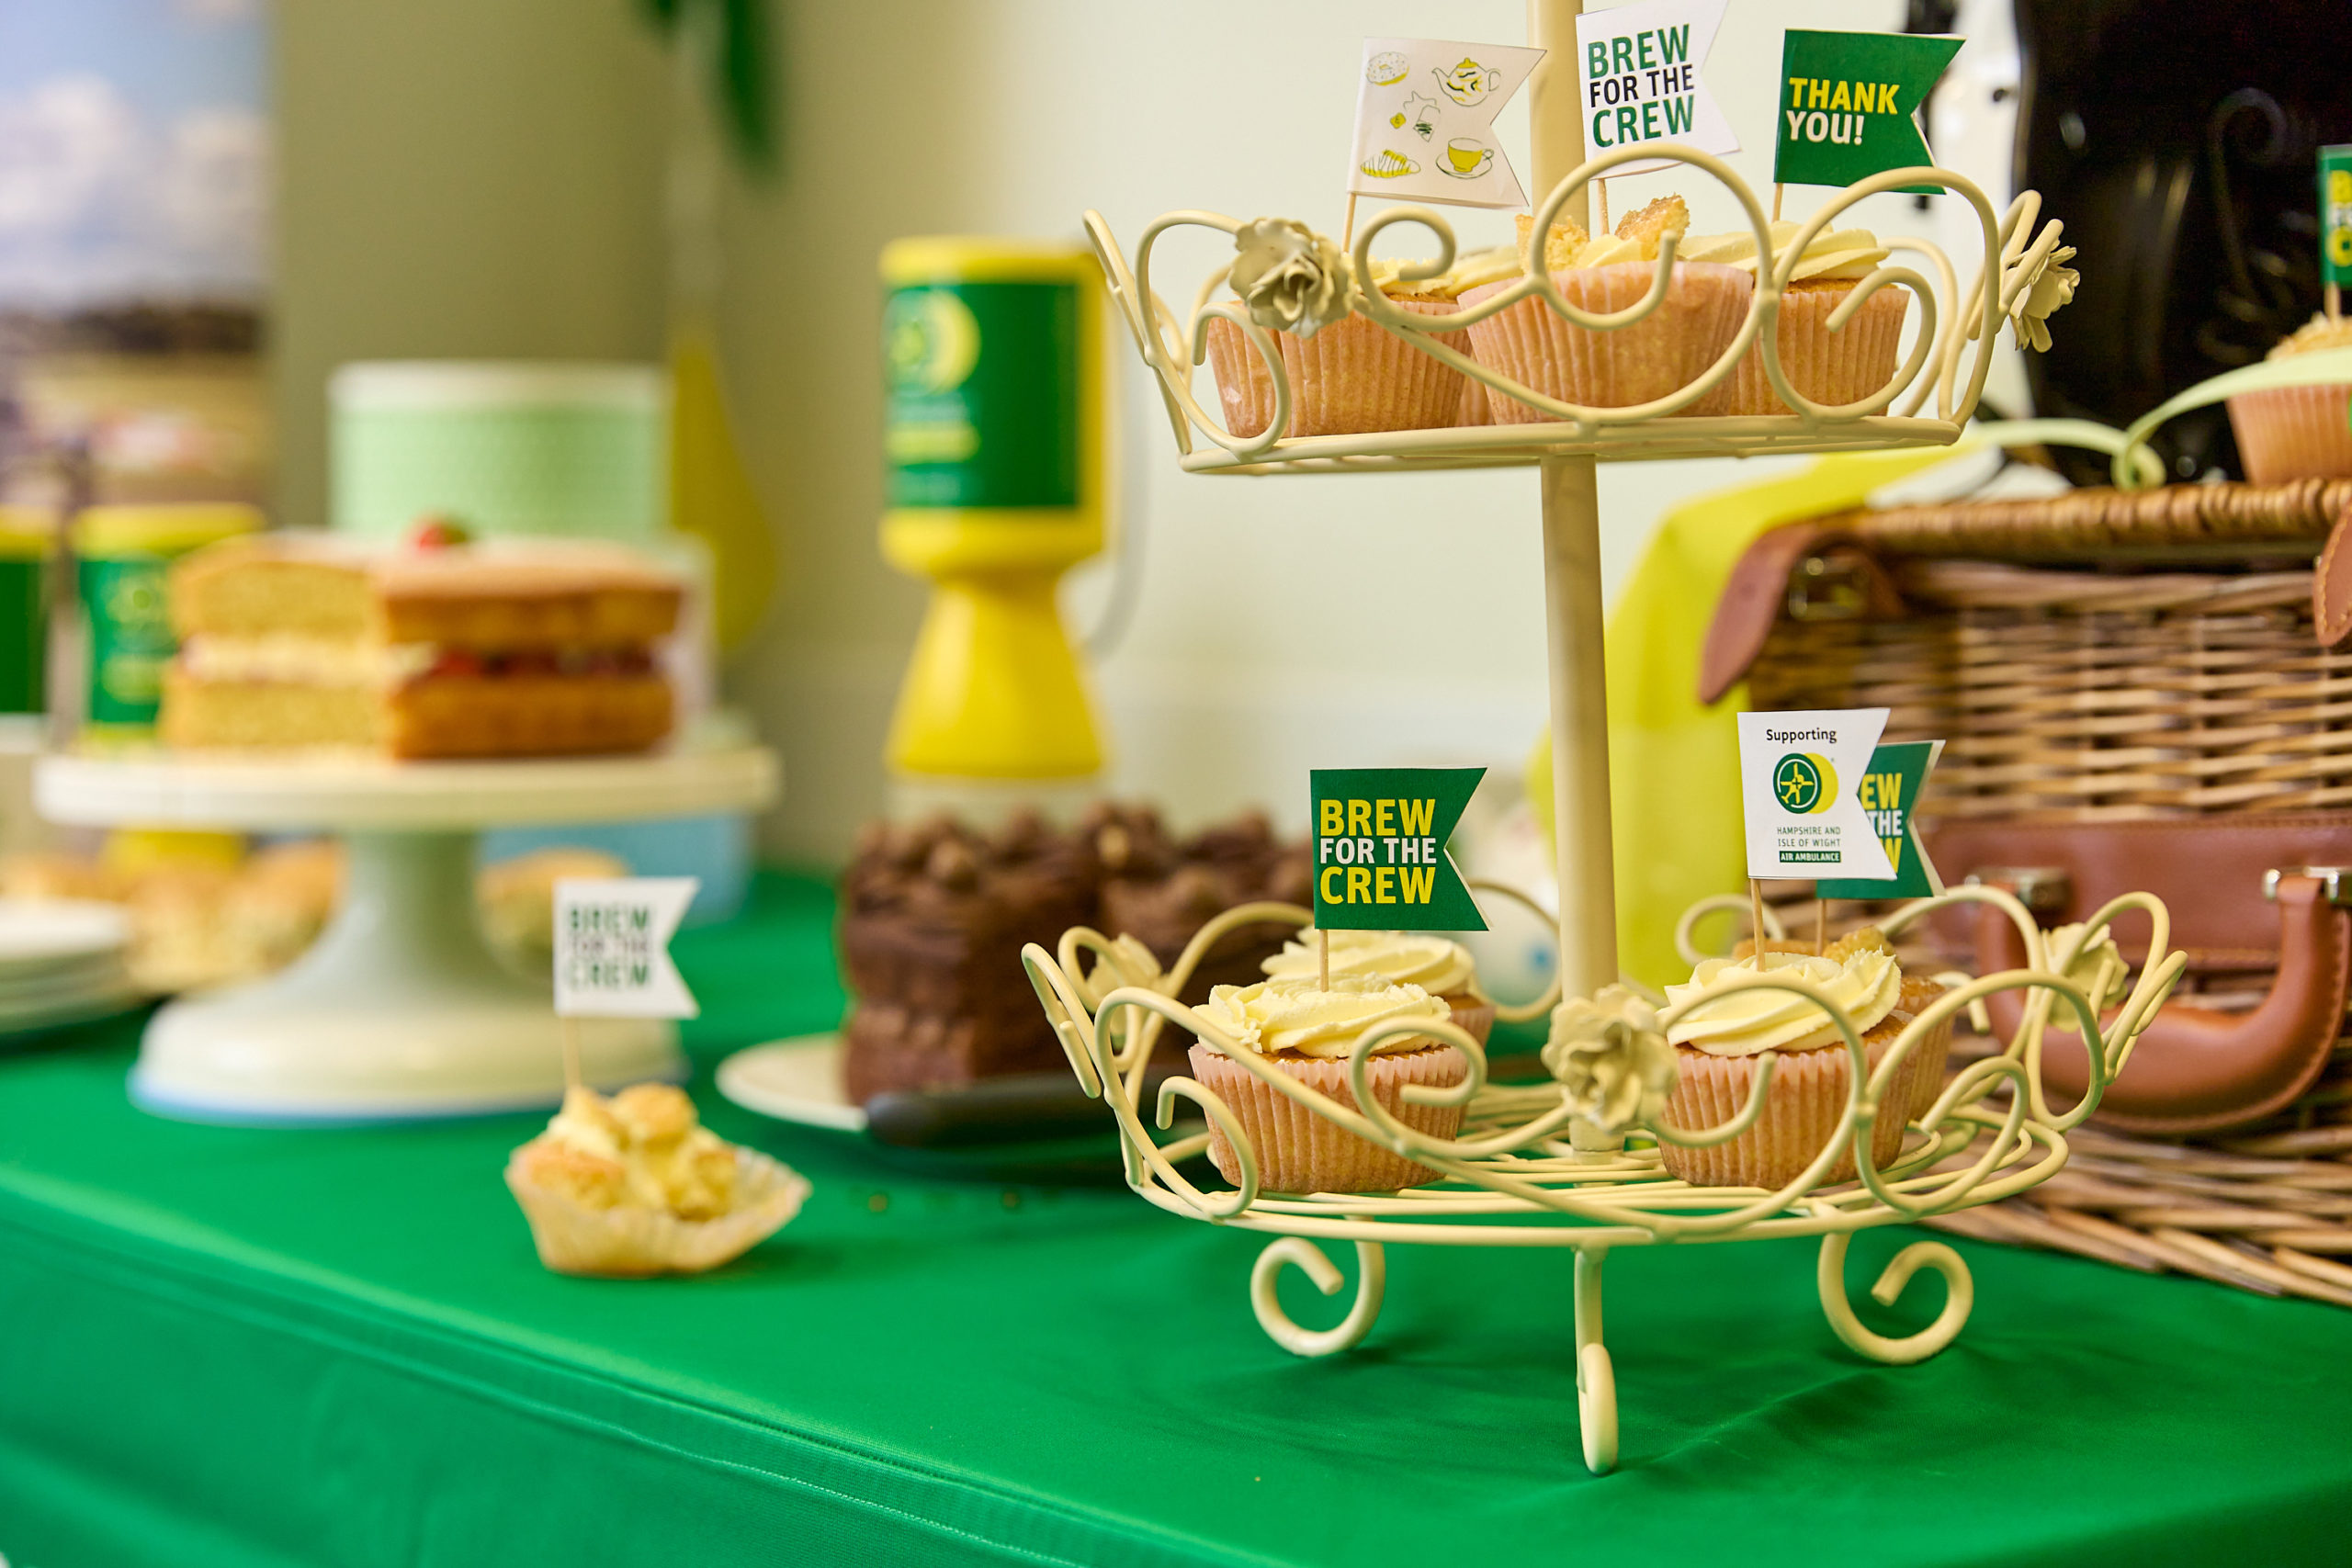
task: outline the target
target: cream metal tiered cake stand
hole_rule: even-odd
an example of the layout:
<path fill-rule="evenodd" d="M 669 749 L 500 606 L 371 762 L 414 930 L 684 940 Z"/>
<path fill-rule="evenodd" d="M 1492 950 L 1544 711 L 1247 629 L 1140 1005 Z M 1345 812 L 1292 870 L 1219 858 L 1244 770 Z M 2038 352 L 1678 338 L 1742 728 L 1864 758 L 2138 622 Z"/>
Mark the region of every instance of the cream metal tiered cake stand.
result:
<path fill-rule="evenodd" d="M 1363 1087 L 1378 1028 L 1355 1042 L 1351 1066 L 1360 1111 L 1310 1092 L 1174 1000 L 1196 956 L 1230 923 L 1306 913 L 1254 905 L 1214 922 L 1170 974 L 1091 931 L 1069 931 L 1053 954 L 1033 943 L 1023 961 L 1081 1083 L 1117 1117 L 1131 1186 L 1177 1215 L 1274 1235 L 1251 1273 L 1251 1303 L 1268 1335 L 1300 1356 L 1331 1354 L 1360 1342 L 1381 1306 L 1385 1244 L 1572 1247 L 1582 1455 L 1596 1472 L 1614 1466 L 1618 1447 L 1613 1370 L 1601 1334 L 1601 1265 L 1614 1248 L 1819 1235 L 1819 1294 L 1833 1330 L 1854 1350 L 1889 1363 L 1919 1360 L 1949 1344 L 1970 1314 L 1973 1289 L 1962 1257 L 1939 1242 L 1917 1242 L 1898 1252 L 1872 1292 L 1890 1303 L 1922 1266 L 1944 1277 L 1948 1298 L 1928 1328 L 1891 1339 L 1860 1324 L 1846 1296 L 1842 1267 L 1850 1233 L 2000 1200 L 2044 1181 L 2066 1162 L 2065 1131 L 2088 1115 L 2183 967 L 2158 900 L 2132 894 L 2094 914 L 2082 937 L 2052 953 L 2023 906 L 2000 889 L 1969 887 L 1908 906 L 1885 925 L 1895 934 L 1942 905 L 1993 903 L 2019 926 L 2028 965 L 1956 985 L 1870 1064 L 1851 1020 L 1810 982 L 1769 974 L 1739 985 L 1805 995 L 1833 1018 L 1852 1067 L 1844 1117 L 1806 1170 L 1779 1190 L 1693 1187 L 1668 1175 L 1657 1146 L 1722 1145 L 1747 1130 L 1765 1106 L 1770 1058 L 1742 1111 L 1713 1129 L 1671 1126 L 1657 1103 L 1608 1126 L 1564 1084 L 1491 1089 L 1478 1044 L 1453 1025 L 1389 1027 L 1444 1037 L 1470 1058 L 1469 1077 L 1455 1089 L 1406 1088 L 1408 1100 L 1466 1106 L 1458 1138 L 1422 1135 L 1380 1107 Z M 1582 407 L 1544 396 L 1436 341 L 1531 297 L 1579 327 L 1609 332 L 1638 322 L 1667 297 L 1674 260 L 1669 242 L 1645 299 L 1608 317 L 1573 308 L 1541 269 L 1452 316 L 1413 316 L 1373 290 L 1354 293 L 1354 308 L 1408 344 L 1551 416 L 1544 423 L 1292 438 L 1292 391 L 1273 338 L 1222 291 L 1230 262 L 1212 270 L 1182 316 L 1152 289 L 1152 251 L 1163 233 L 1189 225 L 1232 235 L 1241 224 L 1214 212 L 1177 211 L 1149 225 L 1130 261 L 1098 213 L 1085 222 L 1135 344 L 1157 374 L 1183 468 L 1195 473 L 1252 475 L 1498 466 L 1536 467 L 1542 497 L 1558 852 L 1560 976 L 1567 995 L 1586 998 L 1618 981 L 1595 461 L 1928 446 L 1954 443 L 1977 405 L 1995 334 L 2054 256 L 2058 225 L 2034 231 L 2040 199 L 2030 192 L 1999 215 L 1968 179 L 1938 167 L 1889 170 L 1833 196 L 1759 273 L 1744 326 L 1711 370 L 1674 394 L 1637 407 Z M 1780 366 L 1776 333 L 1781 296 L 1805 247 L 1858 200 L 1915 185 L 1947 189 L 1979 217 L 1983 261 L 1965 290 L 1943 253 L 1924 239 L 1883 240 L 1930 268 L 1878 267 L 1830 320 L 1835 331 L 1878 288 L 1906 288 L 1920 312 L 1913 344 L 1887 386 L 1850 405 L 1822 406 L 1796 393 Z M 1204 1192 L 1176 1168 L 1208 1146 L 1207 1133 L 1157 1145 L 1141 1101 L 1146 1065 L 1164 1032 L 1180 1051 L 1193 1035 L 1317 1115 L 1436 1169 L 1440 1183 L 1389 1194 L 1274 1194 L 1259 1190 L 1256 1154 L 1224 1103 L 1193 1078 L 1168 1079 L 1151 1110 L 1165 1130 L 1180 1099 L 1193 1101 L 1236 1147 L 1241 1179 L 1234 1190 Z M 1697 150 L 1650 142 L 1583 161 L 1573 0 L 1530 0 L 1532 43 L 1548 51 L 1531 81 L 1536 233 L 1562 216 L 1584 221 L 1589 183 L 1627 162 L 1666 159 L 1713 177 L 1736 197 L 1763 256 L 1775 254 L 1763 207 L 1727 164 Z M 1905 1057 L 1961 1012 L 2005 988 L 2029 992 L 2021 1027 L 2001 1052 L 1963 1068 L 1906 1131 L 1902 1152 L 1882 1167 L 1871 1153 L 1879 1104 Z M 1272 378 L 1275 411 L 1266 431 L 1239 437 L 1210 415 L 1192 390 L 1212 316 L 1237 325 Z M 1343 1279 L 1316 1241 L 1353 1242 L 1360 1266 L 1354 1302 L 1335 1327 L 1309 1330 L 1284 1314 L 1274 1288 L 1286 1263 L 1332 1295 Z M 1787 414 L 1747 417 L 1684 417 L 1755 345 Z M 2091 941 L 2127 910 L 2151 920 L 2149 953 L 2127 999 L 2101 1019 L 2121 964 L 2076 964 Z M 1408 206 L 1378 214 L 1356 234 L 1351 272 L 1368 277 L 1373 241 L 1393 224 L 1417 224 L 1435 236 L 1440 254 L 1421 278 L 1453 264 L 1454 237 L 1437 211 Z M 2052 1110 L 2040 1082 L 2044 1046 L 2087 1052 L 2089 1092 L 2068 1111 Z M 1854 1157 L 1859 1179 L 1829 1183 L 1841 1154 Z M 1652 1040 L 1683 1010 L 1668 1008 L 1644 1027 Z M 2047 1041 L 2053 1014 L 2079 1034 Z"/>
<path fill-rule="evenodd" d="M 561 1042 L 548 987 L 517 977 L 497 964 L 474 921 L 473 870 L 477 831 L 502 826 L 593 823 L 760 808 L 774 800 L 781 775 L 772 752 L 741 746 L 623 758 L 512 761 L 393 762 L 365 759 L 197 760 L 170 756 L 49 756 L 36 764 L 35 801 L 43 817 L 65 824 L 340 833 L 348 850 L 342 908 L 311 950 L 279 976 L 169 1002 L 149 1023 L 130 1083 L 134 1100 L 150 1110 L 187 1118 L 243 1122 L 311 1122 L 457 1115 L 553 1104 L 563 1089 Z M 578 1020 L 582 1077 L 600 1086 L 684 1075 L 674 1025 L 663 1020 Z"/>

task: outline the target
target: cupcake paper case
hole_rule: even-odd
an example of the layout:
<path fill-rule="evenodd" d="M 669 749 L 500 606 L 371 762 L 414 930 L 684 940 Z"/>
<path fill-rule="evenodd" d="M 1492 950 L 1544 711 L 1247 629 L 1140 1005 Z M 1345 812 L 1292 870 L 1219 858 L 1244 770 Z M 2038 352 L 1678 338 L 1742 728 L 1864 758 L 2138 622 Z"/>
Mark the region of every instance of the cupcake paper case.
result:
<path fill-rule="evenodd" d="M 2301 479 L 2352 477 L 2352 385 L 2339 383 L 2281 387 L 2237 393 L 2226 399 L 2226 409 L 2248 481 L 2274 484 Z M 2334 321 L 2320 314 L 2271 349 L 2266 358 L 2271 363 L 2314 352 L 2352 348 L 2352 320 Z"/>
<path fill-rule="evenodd" d="M 1815 237 L 1796 261 L 1781 298 L 1775 340 L 1782 373 L 1796 392 L 1815 403 L 1834 407 L 1858 402 L 1885 389 L 1897 369 L 1902 327 L 1908 310 L 1909 291 L 1897 285 L 1883 286 L 1869 296 L 1840 329 L 1832 332 L 1828 321 L 1867 275 L 1883 264 L 1890 254 L 1867 229 L 1826 231 Z M 1727 379 L 1700 403 L 1698 412 L 1710 415 L 1792 415 L 1795 412 L 1775 392 L 1767 375 L 1761 342 L 1752 344 Z M 1753 277 L 1758 265 L 1756 236 L 1750 230 L 1693 239 L 1682 253 L 1693 262 L 1736 266 Z M 1781 220 L 1770 226 L 1778 265 L 1800 231 L 1798 224 Z"/>
<path fill-rule="evenodd" d="M 1292 407 L 1286 438 L 1444 427 L 1478 421 L 1464 412 L 1476 382 L 1361 313 L 1300 313 L 1293 325 L 1279 325 L 1297 313 L 1251 282 L 1266 265 L 1269 247 L 1302 249 L 1304 226 L 1262 219 L 1236 235 L 1242 255 L 1233 267 L 1232 281 L 1256 323 L 1271 332 L 1290 389 Z M 1219 315 L 1207 318 L 1205 345 L 1228 434 L 1246 439 L 1271 426 L 1275 412 L 1274 380 L 1241 327 Z M 1466 270 L 1484 259 L 1476 254 L 1438 277 L 1408 281 L 1400 276 L 1415 263 L 1374 263 L 1371 286 L 1398 310 L 1416 316 L 1442 317 L 1457 312 Z M 1432 333 L 1432 340 L 1467 358 L 1473 347 L 1466 331 Z M 1311 265 L 1347 268 L 1343 257 L 1323 258 L 1318 247 Z"/>
<path fill-rule="evenodd" d="M 1824 1151 L 1845 1114 L 1851 1089 L 1851 1055 L 1820 1009 L 1787 993 L 1758 989 L 1724 998 L 1742 1002 L 1742 1014 L 1707 1017 L 1702 1007 L 1688 1009 L 1672 1029 L 1678 1074 L 1664 1113 L 1668 1125 L 1699 1132 L 1732 1121 L 1747 1104 L 1760 1064 L 1769 1055 L 1776 1065 L 1761 1116 L 1727 1144 L 1692 1148 L 1660 1141 L 1660 1156 L 1670 1173 L 1696 1186 L 1781 1188 L 1801 1176 Z M 1868 927 L 1833 944 L 1822 959 L 1801 951 L 1767 953 L 1767 969 L 1796 967 L 1845 1004 L 1859 1027 L 1867 1062 L 1873 1073 L 1904 1030 L 1943 992 L 1935 982 L 1905 977 L 1883 935 Z M 1952 1024 L 1948 1018 L 1914 1043 L 1883 1092 L 1871 1134 L 1872 1163 L 1881 1168 L 1900 1156 L 1908 1123 L 1931 1106 L 1942 1085 Z M 1700 996 L 1724 972 L 1752 972 L 1753 960 L 1703 964 L 1688 987 L 1668 987 L 1678 1002 Z M 1850 1135 L 1818 1180 L 1826 1185 L 1853 1179 L 1857 1173 Z"/>
<path fill-rule="evenodd" d="M 1356 1109 L 1349 1059 L 1357 1040 L 1380 1024 L 1443 1025 L 1449 1021 L 1449 1006 L 1417 986 L 1334 976 L 1328 990 L 1306 979 L 1271 979 L 1248 987 L 1218 987 L 1199 1016 L 1209 1029 L 1300 1089 Z M 1273 1193 L 1390 1191 L 1439 1179 L 1439 1172 L 1344 1128 L 1267 1080 L 1210 1040 L 1206 1032 L 1189 1052 L 1193 1077 L 1224 1102 L 1255 1155 L 1261 1190 Z M 1448 1086 L 1464 1082 L 1469 1065 L 1461 1052 L 1433 1037 L 1402 1030 L 1376 1044 L 1366 1064 L 1366 1089 L 1384 1110 L 1418 1134 L 1446 1140 L 1459 1132 L 1463 1107 L 1408 1103 L 1402 1095 L 1407 1085 Z M 1209 1154 L 1223 1177 L 1238 1185 L 1242 1172 L 1237 1150 L 1213 1120 Z"/>
<path fill-rule="evenodd" d="M 1747 310 L 1754 280 L 1736 266 L 1675 261 L 1664 299 L 1641 321 L 1607 332 L 1577 326 L 1532 294 L 1469 327 L 1476 361 L 1551 399 L 1585 407 L 1629 407 L 1668 396 L 1698 380 L 1735 340 Z M 1590 240 L 1574 224 L 1555 223 L 1544 241 L 1543 260 L 1559 294 L 1571 306 L 1598 316 L 1639 305 L 1653 287 L 1663 236 L 1688 228 L 1681 199 L 1668 196 L 1626 217 L 1613 235 Z M 1556 417 L 1489 388 L 1492 419 L 1498 424 L 1550 421 Z M 1517 286 L 1513 276 L 1479 282 L 1460 296 L 1464 307 L 1475 307 Z M 1521 215 L 1522 250 L 1532 265 L 1532 219 Z"/>

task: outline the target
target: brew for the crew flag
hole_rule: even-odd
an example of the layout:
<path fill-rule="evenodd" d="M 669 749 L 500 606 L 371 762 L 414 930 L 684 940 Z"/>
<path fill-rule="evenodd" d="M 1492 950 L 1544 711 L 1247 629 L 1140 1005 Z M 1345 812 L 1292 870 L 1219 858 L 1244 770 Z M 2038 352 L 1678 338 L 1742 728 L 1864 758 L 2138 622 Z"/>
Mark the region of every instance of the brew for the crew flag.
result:
<path fill-rule="evenodd" d="M 1943 884 L 1916 831 L 1916 804 L 1945 743 L 1940 740 L 1878 745 L 1857 788 L 1857 798 L 1893 864 L 1895 876 L 1890 882 L 1850 877 L 1818 881 L 1816 892 L 1822 898 L 1876 899 L 1925 897 L 1943 893 Z"/>
<path fill-rule="evenodd" d="M 1487 930 L 1487 924 L 1445 847 L 1485 772 L 1483 768 L 1379 768 L 1311 771 L 1311 807 L 1314 830 L 1316 927 L 1324 930 Z"/>

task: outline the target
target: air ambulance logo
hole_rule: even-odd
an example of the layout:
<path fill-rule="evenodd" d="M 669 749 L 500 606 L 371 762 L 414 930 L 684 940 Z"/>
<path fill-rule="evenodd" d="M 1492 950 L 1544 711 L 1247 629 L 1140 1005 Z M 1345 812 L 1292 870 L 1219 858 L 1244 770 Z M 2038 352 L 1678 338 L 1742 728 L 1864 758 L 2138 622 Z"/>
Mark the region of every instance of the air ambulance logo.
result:
<path fill-rule="evenodd" d="M 1837 774 L 1826 757 L 1810 753 L 1790 753 L 1781 757 L 1774 768 L 1773 784 L 1775 796 L 1783 809 L 1793 816 L 1815 815 L 1828 808 L 1837 796 Z"/>

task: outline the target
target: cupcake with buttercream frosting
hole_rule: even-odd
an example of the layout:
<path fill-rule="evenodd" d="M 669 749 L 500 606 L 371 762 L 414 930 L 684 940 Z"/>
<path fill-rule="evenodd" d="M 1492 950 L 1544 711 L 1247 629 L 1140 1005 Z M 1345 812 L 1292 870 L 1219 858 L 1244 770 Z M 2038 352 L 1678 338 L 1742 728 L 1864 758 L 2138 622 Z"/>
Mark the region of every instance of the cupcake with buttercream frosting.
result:
<path fill-rule="evenodd" d="M 1843 325 L 1833 332 L 1828 321 L 1865 276 L 1883 265 L 1890 254 L 1869 229 L 1825 231 L 1805 246 L 1781 292 L 1776 336 L 1780 365 L 1792 388 L 1813 402 L 1834 407 L 1859 401 L 1883 389 L 1896 369 L 1909 290 L 1891 284 L 1871 293 Z M 1793 414 L 1774 390 L 1767 375 L 1761 344 L 1753 344 L 1729 378 L 1700 407 L 1709 415 Z M 1759 266 L 1756 238 L 1752 229 L 1691 239 L 1682 253 L 1692 261 L 1734 265 L 1754 278 Z M 1799 232 L 1799 225 L 1782 221 L 1770 225 L 1775 258 L 1784 256 Z"/>
<path fill-rule="evenodd" d="M 1475 960 L 1466 947 L 1442 935 L 1421 932 L 1340 930 L 1304 932 L 1261 964 L 1267 976 L 1283 981 L 1314 978 L 1325 973 L 1327 960 L 1321 945 L 1328 940 L 1328 974 L 1334 979 L 1380 979 L 1396 984 L 1417 986 L 1448 1004 L 1453 1021 L 1483 1045 L 1488 1039 L 1496 1015 L 1495 1005 L 1479 987 Z"/>
<path fill-rule="evenodd" d="M 1731 1121 L 1746 1107 L 1761 1062 L 1776 1063 L 1765 1107 L 1758 1122 L 1727 1144 L 1693 1149 L 1661 1141 L 1660 1155 L 1669 1172 L 1696 1186 L 1779 1189 L 1805 1172 L 1835 1135 L 1849 1098 L 1852 1056 L 1828 1014 L 1811 999 L 1775 988 L 1726 989 L 1727 982 L 1760 973 L 1805 979 L 1835 1001 L 1855 1027 L 1872 1073 L 1903 1031 L 1942 992 L 1933 981 L 1906 977 L 1891 945 L 1875 928 L 1865 928 L 1831 944 L 1821 955 L 1795 942 L 1768 942 L 1764 954 L 1702 961 L 1689 983 L 1667 987 L 1669 1009 L 1681 1008 L 1667 1032 L 1679 1069 L 1663 1120 L 1679 1131 L 1703 1131 Z M 1913 1043 L 1883 1092 L 1871 1134 L 1873 1165 L 1883 1169 L 1902 1152 L 1905 1126 L 1931 1105 L 1941 1086 L 1951 1030 L 1949 1018 Z M 1851 1180 L 1857 1168 L 1850 1134 L 1816 1184 Z"/>
<path fill-rule="evenodd" d="M 2352 377 L 2345 382 L 2278 388 L 2238 393 L 2226 399 L 2227 412 L 2247 479 L 2258 483 L 2276 483 L 2302 479 L 2352 477 Z M 2322 313 L 2271 348 L 2266 357 L 2274 361 L 2312 352 L 2352 348 L 2352 320 L 2333 320 Z"/>
<path fill-rule="evenodd" d="M 1218 986 L 1198 1013 L 1204 1023 L 1235 1047 L 1302 1089 L 1354 1109 L 1349 1058 L 1364 1032 L 1384 1023 L 1437 1025 L 1450 1019 L 1448 1003 L 1416 985 L 1394 983 L 1376 976 L 1335 976 L 1326 988 L 1315 977 L 1272 978 L 1247 987 Z M 1348 1131 L 1270 1084 L 1204 1036 L 1189 1049 L 1193 1077 L 1226 1104 L 1255 1154 L 1261 1190 L 1290 1193 L 1380 1191 L 1421 1185 L 1440 1179 L 1437 1171 Z M 1450 1140 L 1460 1129 L 1462 1108 L 1408 1103 L 1402 1094 L 1408 1085 L 1452 1086 L 1464 1079 L 1468 1064 L 1461 1052 L 1430 1035 L 1407 1031 L 1375 1043 L 1367 1063 L 1367 1089 L 1385 1110 L 1416 1133 Z M 1225 1179 L 1238 1185 L 1241 1171 L 1237 1151 L 1213 1122 L 1209 1156 Z"/>
<path fill-rule="evenodd" d="M 1735 339 L 1753 288 L 1753 276 L 1733 265 L 1688 262 L 1679 246 L 1690 220 L 1681 197 L 1668 195 L 1628 215 L 1611 235 L 1592 237 L 1573 222 L 1556 222 L 1542 243 L 1543 262 L 1566 301 L 1592 315 L 1623 311 L 1643 301 L 1652 288 L 1666 235 L 1676 235 L 1678 249 L 1665 297 L 1646 316 L 1624 327 L 1605 331 L 1577 327 L 1537 296 L 1523 299 L 1469 328 L 1476 358 L 1546 397 L 1587 407 L 1625 407 L 1666 397 L 1698 379 Z M 1537 249 L 1532 216 L 1521 214 L 1520 254 L 1494 260 L 1481 272 L 1457 268 L 1463 307 L 1472 307 L 1510 288 L 1532 263 Z M 1488 389 L 1494 423 L 1551 421 L 1555 416 Z"/>
<path fill-rule="evenodd" d="M 1356 310 L 1299 313 L 1285 325 L 1280 288 L 1305 269 L 1329 269 L 1342 285 L 1338 303 L 1343 306 L 1353 291 L 1351 263 L 1329 241 L 1287 220 L 1259 220 L 1237 233 L 1238 256 L 1228 279 L 1254 321 L 1272 332 L 1289 384 L 1292 406 L 1286 438 L 1450 426 L 1456 423 L 1465 396 L 1465 376 Z M 1229 434 L 1256 436 L 1272 423 L 1275 410 L 1274 379 L 1241 327 L 1214 315 L 1207 321 L 1206 349 Z M 1458 312 L 1461 289 L 1453 274 L 1410 281 L 1401 276 L 1418 263 L 1375 260 L 1370 283 L 1389 301 L 1411 316 L 1444 316 Z M 1467 356 L 1472 349 L 1466 332 L 1435 333 L 1434 340 Z"/>

